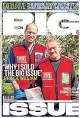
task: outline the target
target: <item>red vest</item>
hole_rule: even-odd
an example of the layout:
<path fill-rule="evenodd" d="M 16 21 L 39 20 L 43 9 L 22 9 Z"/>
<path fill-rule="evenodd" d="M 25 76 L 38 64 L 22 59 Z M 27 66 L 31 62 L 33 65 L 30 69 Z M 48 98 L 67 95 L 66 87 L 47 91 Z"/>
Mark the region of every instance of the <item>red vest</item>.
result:
<path fill-rule="evenodd" d="M 49 60 L 49 58 L 43 60 L 39 63 L 39 67 L 41 71 L 42 70 L 41 76 L 42 80 L 42 86 L 43 84 L 42 90 L 44 99 L 47 100 L 57 100 L 55 99 L 62 100 L 70 100 L 71 98 L 70 94 L 71 82 L 71 78 L 72 66 L 72 62 L 68 57 L 62 56 L 61 55 L 61 60 L 60 64 L 56 73 L 55 72 Z M 57 97 L 59 98 L 56 98 Z"/>
<path fill-rule="evenodd" d="M 14 54 L 15 60 L 15 64 L 32 64 L 36 65 L 39 61 L 43 59 L 44 55 L 43 55 L 45 51 L 45 47 L 43 45 L 39 44 L 35 44 L 35 45 L 31 54 L 30 56 L 28 52 L 21 44 L 20 46 L 20 43 L 17 43 L 19 44 L 15 44 L 16 45 L 12 46 L 12 50 Z M 16 80 L 18 84 L 21 89 L 27 89 L 25 88 L 29 87 L 29 80 L 25 80 L 27 79 L 23 80 Z M 34 81 L 33 82 L 34 84 Z"/>

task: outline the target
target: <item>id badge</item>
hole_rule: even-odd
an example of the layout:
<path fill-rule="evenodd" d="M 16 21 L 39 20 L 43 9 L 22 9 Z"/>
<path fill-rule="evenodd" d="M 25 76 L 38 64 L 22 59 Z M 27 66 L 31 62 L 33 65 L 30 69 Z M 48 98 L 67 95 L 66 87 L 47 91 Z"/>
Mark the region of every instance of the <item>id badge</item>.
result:
<path fill-rule="evenodd" d="M 67 72 L 62 72 L 62 84 L 69 84 L 71 82 L 69 80 L 70 76 L 68 72 L 66 73 Z"/>
<path fill-rule="evenodd" d="M 43 100 L 42 91 L 41 93 L 41 88 L 39 87 L 35 87 L 33 88 L 25 89 L 26 96 L 27 100 Z"/>
<path fill-rule="evenodd" d="M 41 61 L 43 57 L 43 53 L 39 52 L 35 52 L 35 63 L 37 63 Z"/>

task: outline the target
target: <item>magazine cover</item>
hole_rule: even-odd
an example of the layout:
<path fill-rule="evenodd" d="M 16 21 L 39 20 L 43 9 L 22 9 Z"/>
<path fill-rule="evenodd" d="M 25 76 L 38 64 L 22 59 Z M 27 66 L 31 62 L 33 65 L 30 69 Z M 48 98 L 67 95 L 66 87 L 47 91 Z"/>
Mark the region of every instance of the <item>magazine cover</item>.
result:
<path fill-rule="evenodd" d="M 77 1 L 21 1 L 2 1 L 0 4 L 2 7 L 1 11 L 2 11 L 1 21 L 2 23 L 2 38 L 1 42 L 2 46 L 2 63 L 1 65 L 2 69 L 1 76 L 2 74 L 1 84 L 2 82 L 1 107 L 1 117 L 79 117 L 79 2 Z"/>

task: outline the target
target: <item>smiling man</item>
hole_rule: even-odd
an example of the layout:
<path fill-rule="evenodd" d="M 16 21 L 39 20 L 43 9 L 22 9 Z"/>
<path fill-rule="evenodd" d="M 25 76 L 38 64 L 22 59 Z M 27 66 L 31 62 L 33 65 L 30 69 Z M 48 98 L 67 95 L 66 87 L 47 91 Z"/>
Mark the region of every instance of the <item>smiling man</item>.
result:
<path fill-rule="evenodd" d="M 8 53 L 8 57 L 7 62 L 9 64 L 16 64 L 20 65 L 23 64 L 27 64 L 29 65 L 29 69 L 33 63 L 34 66 L 36 66 L 38 62 L 44 58 L 45 48 L 43 45 L 36 43 L 35 42 L 37 36 L 38 30 L 37 25 L 33 23 L 31 23 L 27 25 L 24 33 L 25 35 L 25 39 L 21 42 L 13 45 L 10 49 Z M 26 97 L 24 90 L 30 87 L 30 85 L 34 83 L 35 82 L 30 81 L 27 77 L 25 78 L 22 79 L 24 80 L 20 80 L 20 78 L 16 77 L 16 81 L 14 80 L 7 80 L 6 82 L 10 83 L 8 82 L 12 83 L 12 84 L 14 88 L 14 97 L 15 99 L 19 99 L 23 100 L 27 98 Z"/>

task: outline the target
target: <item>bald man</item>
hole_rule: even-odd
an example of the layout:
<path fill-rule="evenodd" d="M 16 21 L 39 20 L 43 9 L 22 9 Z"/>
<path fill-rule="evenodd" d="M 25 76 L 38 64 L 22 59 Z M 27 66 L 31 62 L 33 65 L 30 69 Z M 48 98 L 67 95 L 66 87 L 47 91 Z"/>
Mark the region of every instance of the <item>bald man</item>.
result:
<path fill-rule="evenodd" d="M 39 63 L 38 68 L 37 66 L 38 71 L 39 69 L 42 70 L 41 73 L 41 77 L 38 77 L 37 81 L 36 79 L 36 85 L 41 87 L 42 89 L 43 96 L 45 100 L 68 100 L 75 99 L 72 97 L 74 97 L 71 92 L 72 88 L 71 90 L 72 87 L 77 87 L 77 80 L 78 80 L 74 69 L 72 60 L 68 57 L 60 54 L 61 50 L 61 46 L 58 40 L 54 38 L 51 38 L 47 40 L 46 45 L 46 50 L 48 53 L 49 57 L 44 59 L 40 62 Z M 76 95 L 75 98 L 76 100 Z"/>

